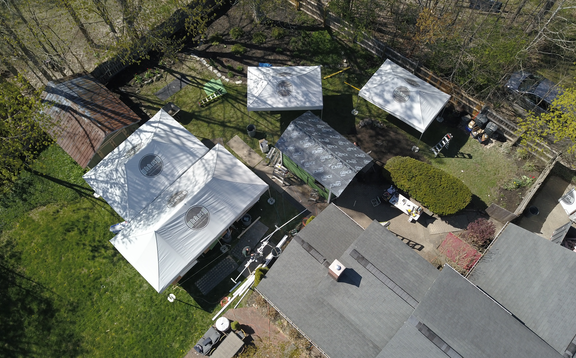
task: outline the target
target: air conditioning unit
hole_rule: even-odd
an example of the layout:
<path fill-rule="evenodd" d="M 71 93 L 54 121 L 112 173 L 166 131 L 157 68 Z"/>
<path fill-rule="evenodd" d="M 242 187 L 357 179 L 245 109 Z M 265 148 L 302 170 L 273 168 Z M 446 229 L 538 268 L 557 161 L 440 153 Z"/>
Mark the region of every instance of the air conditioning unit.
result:
<path fill-rule="evenodd" d="M 561 205 L 567 214 L 570 216 L 575 213 L 576 213 L 576 190 L 572 189 L 558 200 Z"/>

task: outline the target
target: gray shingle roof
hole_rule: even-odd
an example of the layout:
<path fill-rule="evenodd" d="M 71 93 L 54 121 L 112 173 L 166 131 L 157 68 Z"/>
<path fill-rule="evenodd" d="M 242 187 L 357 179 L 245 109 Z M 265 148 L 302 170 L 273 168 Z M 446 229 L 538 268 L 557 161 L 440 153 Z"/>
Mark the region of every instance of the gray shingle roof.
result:
<path fill-rule="evenodd" d="M 377 356 L 376 358 L 420 358 L 424 357 L 429 358 L 447 358 L 446 354 L 420 332 L 417 330 L 416 326 L 408 322 L 406 322 L 393 338 Z"/>
<path fill-rule="evenodd" d="M 576 253 L 510 223 L 475 268 L 469 279 L 480 287 L 520 319 L 529 328 L 541 337 L 559 352 L 563 353 L 576 334 L 576 311 L 573 306 L 576 295 L 576 280 L 572 277 L 576 272 Z"/>
<path fill-rule="evenodd" d="M 299 233 L 302 240 L 310 240 L 310 244 L 324 256 L 331 255 L 342 263 L 347 269 L 341 282 L 337 282 L 328 276 L 327 268 L 322 265 L 297 242 L 292 241 L 259 285 L 258 290 L 331 357 L 357 357 L 366 358 L 375 357 L 403 325 L 413 311 L 408 302 L 387 286 L 349 254 L 354 249 L 373 261 L 373 265 L 398 280 L 397 285 L 409 281 L 408 275 L 412 272 L 422 288 L 408 287 L 418 297 L 429 288 L 437 274 L 435 268 L 375 221 L 364 233 L 346 214 L 332 204 Z M 389 271 L 396 270 L 407 270 L 405 274 L 399 276 Z M 388 258 L 398 266 L 392 267 L 382 262 Z M 423 268 L 421 272 L 407 268 L 412 265 Z M 346 242 L 350 247 L 342 249 Z M 387 251 L 399 251 L 392 255 Z"/>
<path fill-rule="evenodd" d="M 394 234 L 387 230 L 383 230 L 381 226 L 378 222 L 374 221 L 360 236 L 352 246 L 358 251 L 375 266 L 417 301 L 421 300 L 440 273 L 428 262 L 412 250 L 406 250 L 407 245 L 396 237 Z"/>
<path fill-rule="evenodd" d="M 344 213 L 336 205 L 329 205 L 321 214 L 321 221 L 316 218 L 312 221 L 313 225 L 308 225 L 300 231 L 298 235 L 312 246 L 325 257 L 329 263 L 340 257 L 351 244 L 361 235 L 364 230 Z"/>
<path fill-rule="evenodd" d="M 440 275 L 417 308 L 414 312 L 413 316 L 426 326 L 461 356 L 466 358 L 505 357 L 541 358 L 546 357 L 562 357 L 554 349 L 488 296 L 451 268 L 446 265 Z"/>

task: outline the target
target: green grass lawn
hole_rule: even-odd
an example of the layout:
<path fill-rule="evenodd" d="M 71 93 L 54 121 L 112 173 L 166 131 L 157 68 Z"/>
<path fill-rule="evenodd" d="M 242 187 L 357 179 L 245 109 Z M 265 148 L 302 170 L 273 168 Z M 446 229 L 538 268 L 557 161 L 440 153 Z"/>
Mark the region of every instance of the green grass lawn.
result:
<path fill-rule="evenodd" d="M 211 318 L 220 308 L 219 301 L 234 284 L 228 279 L 207 296 L 202 296 L 193 284 L 218 261 L 212 261 L 221 251 L 214 250 L 205 256 L 181 281 L 181 285 L 168 288 L 164 293 L 158 294 L 108 241 L 113 237 L 108 226 L 122 220 L 102 199 L 96 199 L 81 177 L 83 171 L 55 144 L 44 151 L 34 167 L 33 173 L 24 172 L 13 196 L 3 199 L 1 215 L 3 230 L 0 242 L 0 282 L 5 290 L 0 305 L 0 327 L 4 333 L 0 350 L 8 356 L 93 357 L 182 357 L 197 341 L 212 323 Z M 277 200 L 273 208 L 267 203 L 268 193 L 249 211 L 255 220 L 260 215 L 262 221 L 272 229 L 297 214 L 296 209 L 277 192 L 273 190 L 269 193 Z M 174 293 L 180 302 L 170 303 L 167 298 L 168 293 Z M 300 221 L 294 220 L 283 232 L 294 228 Z M 283 233 L 278 233 L 272 240 L 278 242 Z M 236 277 L 239 273 L 235 272 L 229 277 Z"/>

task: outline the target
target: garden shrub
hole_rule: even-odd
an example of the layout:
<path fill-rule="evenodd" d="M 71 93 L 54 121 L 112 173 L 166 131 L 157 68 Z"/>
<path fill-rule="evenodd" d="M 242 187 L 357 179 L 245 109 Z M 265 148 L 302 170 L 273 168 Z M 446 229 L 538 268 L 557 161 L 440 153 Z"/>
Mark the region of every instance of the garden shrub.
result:
<path fill-rule="evenodd" d="M 261 279 L 265 276 L 269 269 L 266 267 L 261 267 L 255 270 L 255 278 L 253 287 L 255 287 L 260 283 Z"/>
<path fill-rule="evenodd" d="M 466 238 L 473 243 L 481 247 L 488 245 L 493 238 L 496 230 L 494 223 L 484 218 L 480 218 L 475 221 L 468 224 L 466 234 Z"/>
<path fill-rule="evenodd" d="M 255 44 L 264 44 L 266 41 L 266 36 L 265 34 L 261 32 L 258 32 L 253 34 L 252 41 Z"/>
<path fill-rule="evenodd" d="M 425 207 L 434 213 L 441 215 L 448 215 L 453 214 L 463 209 L 470 203 L 472 195 L 470 189 L 459 179 L 439 169 L 435 168 L 430 165 L 408 157 L 402 157 L 398 156 L 388 160 L 385 166 L 384 176 L 389 175 L 396 187 L 406 192 Z"/>
<path fill-rule="evenodd" d="M 231 50 L 234 54 L 241 55 L 245 53 L 246 52 L 246 48 L 243 45 L 239 44 L 234 44 L 231 48 Z"/>
<path fill-rule="evenodd" d="M 272 30 L 272 37 L 277 40 L 283 38 L 286 34 L 285 30 L 282 28 L 274 27 Z"/>
<path fill-rule="evenodd" d="M 217 45 L 223 40 L 221 35 L 219 33 L 215 33 L 209 37 L 208 42 L 214 44 L 212 45 Z"/>
<path fill-rule="evenodd" d="M 231 29 L 229 33 L 232 39 L 236 40 L 240 38 L 244 35 L 244 31 L 239 27 L 235 27 Z"/>
<path fill-rule="evenodd" d="M 239 330 L 240 329 L 240 325 L 238 321 L 235 321 L 231 322 L 230 328 L 235 331 Z"/>

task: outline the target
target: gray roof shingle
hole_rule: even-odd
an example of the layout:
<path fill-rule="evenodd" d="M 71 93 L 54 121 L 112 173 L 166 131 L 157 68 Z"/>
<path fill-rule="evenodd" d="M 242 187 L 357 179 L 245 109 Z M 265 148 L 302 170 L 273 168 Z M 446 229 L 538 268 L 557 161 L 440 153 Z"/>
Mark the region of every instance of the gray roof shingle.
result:
<path fill-rule="evenodd" d="M 576 295 L 576 281 L 572 276 L 576 271 L 576 254 L 565 248 L 513 224 L 509 224 L 475 268 L 470 275 L 470 280 L 480 287 L 515 315 L 529 328 L 541 337 L 559 352 L 563 353 L 576 334 L 576 311 L 573 306 L 573 300 Z"/>
<path fill-rule="evenodd" d="M 388 259 L 398 260 L 396 269 L 406 269 L 416 275 L 423 288 L 408 288 L 418 297 L 433 283 L 436 269 L 375 221 L 365 232 L 335 205 L 331 205 L 298 234 L 323 255 L 331 255 L 346 267 L 341 282 L 337 282 L 328 276 L 328 269 L 322 265 L 296 241 L 291 242 L 259 285 L 258 290 L 331 357 L 375 357 L 403 325 L 413 311 L 408 302 L 384 284 L 349 254 L 355 249 L 372 260 L 374 265 L 397 279 L 399 285 L 408 281 L 407 277 L 389 272 L 391 267 L 381 261 Z M 407 267 L 413 264 L 422 268 L 423 272 L 410 271 Z M 390 256 L 389 250 L 399 251 Z M 343 250 L 344 243 L 348 243 L 349 247 Z M 329 247 L 332 239 L 335 247 Z M 428 265 L 417 263 L 419 259 Z M 337 230 L 341 227 L 346 229 L 342 232 Z"/>
<path fill-rule="evenodd" d="M 562 357 L 560 354 L 496 302 L 449 266 L 445 266 L 440 275 L 417 308 L 414 312 L 413 316 L 425 325 L 462 357 L 470 358 L 501 357 L 520 357 L 525 358 Z M 409 346 L 405 348 L 409 351 Z"/>
<path fill-rule="evenodd" d="M 324 256 L 329 263 L 340 257 L 345 251 L 362 233 L 364 229 L 356 223 L 335 205 L 329 205 L 321 214 L 321 221 L 316 218 L 312 221 L 313 225 L 308 225 L 301 230 L 298 235 L 304 240 L 314 247 L 318 252 Z"/>

